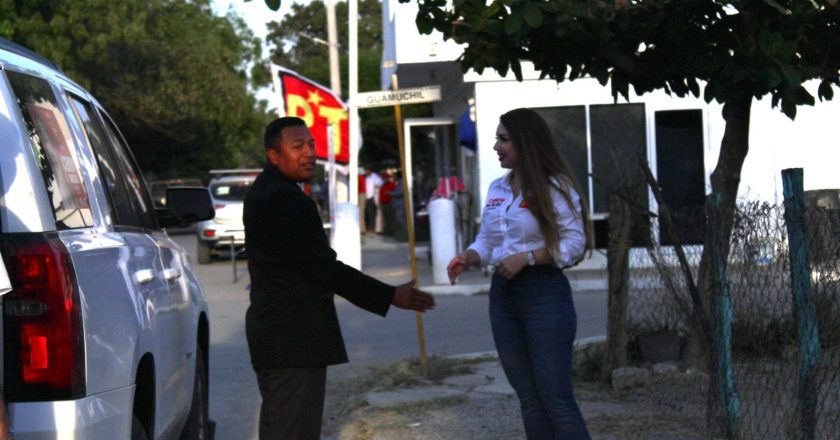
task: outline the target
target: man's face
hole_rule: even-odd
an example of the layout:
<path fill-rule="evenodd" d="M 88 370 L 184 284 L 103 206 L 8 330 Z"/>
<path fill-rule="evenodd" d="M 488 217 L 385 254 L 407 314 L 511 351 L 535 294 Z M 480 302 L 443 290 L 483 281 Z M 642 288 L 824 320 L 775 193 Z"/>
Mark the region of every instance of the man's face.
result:
<path fill-rule="evenodd" d="M 283 129 L 281 133 L 280 141 L 267 151 L 269 162 L 290 179 L 297 182 L 305 181 L 312 178 L 316 165 L 315 142 L 308 128 L 304 126 L 290 126 Z"/>

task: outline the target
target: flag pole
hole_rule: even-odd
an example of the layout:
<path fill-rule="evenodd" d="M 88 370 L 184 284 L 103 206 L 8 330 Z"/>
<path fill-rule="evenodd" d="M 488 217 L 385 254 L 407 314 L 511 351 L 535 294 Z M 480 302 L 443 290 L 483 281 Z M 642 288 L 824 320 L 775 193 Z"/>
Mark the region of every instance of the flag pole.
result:
<path fill-rule="evenodd" d="M 402 173 L 402 179 L 404 206 L 406 221 L 412 277 L 412 287 L 417 287 L 418 279 L 418 272 L 415 248 L 415 234 L 413 216 L 413 201 L 410 183 L 411 170 L 408 169 L 407 160 L 405 136 L 403 132 L 403 122 L 401 110 L 401 106 L 397 103 L 394 107 Z M 425 343 L 423 314 L 419 312 L 415 312 L 417 327 L 421 366 L 421 372 L 423 376 L 427 376 L 427 359 Z M 394 91 L 399 89 L 397 75 L 392 75 L 392 86 Z"/>

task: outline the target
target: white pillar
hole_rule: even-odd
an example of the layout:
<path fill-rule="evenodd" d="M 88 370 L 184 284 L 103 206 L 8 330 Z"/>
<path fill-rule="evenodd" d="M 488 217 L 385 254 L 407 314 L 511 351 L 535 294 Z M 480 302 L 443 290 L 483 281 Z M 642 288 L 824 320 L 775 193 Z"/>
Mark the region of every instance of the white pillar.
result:
<path fill-rule="evenodd" d="M 332 246 L 337 254 L 337 258 L 344 263 L 361 271 L 361 254 L 359 222 L 359 210 L 357 205 L 350 203 L 338 203 L 333 223 Z"/>
<path fill-rule="evenodd" d="M 349 137 L 348 141 L 349 153 L 349 201 L 347 209 L 355 210 L 355 216 L 354 229 L 343 232 L 339 240 L 346 241 L 342 252 L 344 256 L 341 261 L 362 271 L 361 244 L 361 237 L 359 220 L 358 195 L 358 155 L 360 146 L 361 128 L 357 108 L 349 105 Z M 348 86 L 348 99 L 351 103 L 358 91 L 358 57 L 357 53 L 358 37 L 358 7 L 357 0 L 348 0 L 348 7 Z"/>
<path fill-rule="evenodd" d="M 431 239 L 432 265 L 433 280 L 435 284 L 448 284 L 449 280 L 447 272 L 447 265 L 456 255 L 456 236 L 455 213 L 456 207 L 454 201 L 444 198 L 440 198 L 434 200 L 429 203 L 429 215 Z"/>

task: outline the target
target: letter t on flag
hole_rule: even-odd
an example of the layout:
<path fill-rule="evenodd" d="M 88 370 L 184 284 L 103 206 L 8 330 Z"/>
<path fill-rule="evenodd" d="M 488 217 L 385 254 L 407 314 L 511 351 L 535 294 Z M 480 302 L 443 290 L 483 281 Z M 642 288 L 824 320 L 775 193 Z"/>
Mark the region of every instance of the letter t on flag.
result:
<path fill-rule="evenodd" d="M 316 156 L 320 159 L 328 159 L 328 126 L 333 123 L 338 126 L 334 131 L 335 159 L 337 163 L 345 164 L 349 163 L 349 127 L 347 107 L 330 89 L 311 80 L 293 71 L 280 66 L 272 65 L 274 89 L 283 97 L 279 107 L 286 116 L 296 116 L 304 120 L 311 132 L 316 144 Z"/>

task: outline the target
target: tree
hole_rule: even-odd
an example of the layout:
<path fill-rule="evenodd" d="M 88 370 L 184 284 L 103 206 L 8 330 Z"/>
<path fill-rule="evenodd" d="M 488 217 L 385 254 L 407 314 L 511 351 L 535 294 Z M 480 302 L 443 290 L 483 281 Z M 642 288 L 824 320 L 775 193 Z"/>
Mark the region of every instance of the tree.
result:
<path fill-rule="evenodd" d="M 832 100 L 834 87 L 840 85 L 840 12 L 836 0 L 597 0 L 454 0 L 418 0 L 419 10 L 415 24 L 422 33 L 440 30 L 446 38 L 466 45 L 460 61 L 463 69 L 483 70 L 490 67 L 505 75 L 510 70 L 521 80 L 520 62 L 527 60 L 545 77 L 558 81 L 573 80 L 586 76 L 610 85 L 614 98 L 628 97 L 630 86 L 639 95 L 659 89 L 680 97 L 690 94 L 721 103 L 726 124 L 716 167 L 711 177 L 712 191 L 709 200 L 721 214 L 717 226 L 707 228 L 698 286 L 705 307 L 711 310 L 713 294 L 712 252 L 716 241 L 710 231 L 718 230 L 718 243 L 729 243 L 742 166 L 749 150 L 750 113 L 753 100 L 770 94 L 772 104 L 793 120 L 799 105 L 814 105 L 815 99 L 802 84 L 810 80 L 819 80 L 818 97 L 822 100 Z M 705 364 L 714 371 L 714 354 L 709 354 Z M 728 247 L 722 246 L 722 261 L 726 261 Z M 713 336 L 705 334 L 708 344 Z"/>
<path fill-rule="evenodd" d="M 291 69 L 321 84 L 329 84 L 330 73 L 328 59 L 326 6 L 322 0 L 316 0 L 306 4 L 294 3 L 290 12 L 279 22 L 268 23 L 267 44 L 272 45 L 271 62 Z M 378 0 L 360 0 L 358 9 L 359 15 L 358 33 L 359 91 L 380 90 L 380 64 L 382 45 L 381 5 Z M 361 112 L 363 144 L 360 154 L 360 162 L 366 164 L 379 164 L 390 161 L 397 163 L 399 156 L 392 108 L 365 109 Z M 346 97 L 348 88 L 348 59 L 346 43 L 348 39 L 348 4 L 342 1 L 336 3 L 337 29 L 340 52 L 340 70 L 342 89 L 341 96 Z M 407 117 L 426 115 L 429 111 L 427 106 L 410 106 L 403 109 Z"/>
<path fill-rule="evenodd" d="M 261 161 L 260 133 L 266 118 L 249 91 L 248 65 L 260 56 L 260 44 L 239 18 L 213 16 L 209 0 L 147 0 L 132 2 L 97 0 L 82 2 L 58 2 L 45 0 L 30 2 L 1 2 L 0 33 L 56 62 L 67 75 L 89 90 L 102 102 L 126 137 L 143 169 L 157 175 L 168 176 L 200 175 L 212 168 L 253 165 Z"/>

